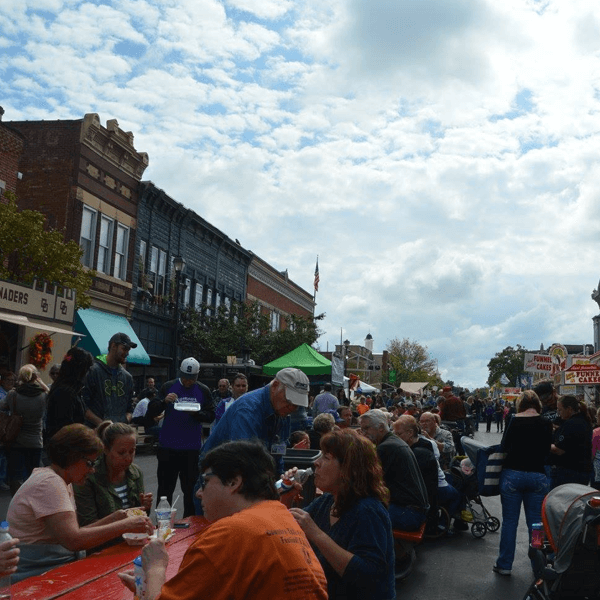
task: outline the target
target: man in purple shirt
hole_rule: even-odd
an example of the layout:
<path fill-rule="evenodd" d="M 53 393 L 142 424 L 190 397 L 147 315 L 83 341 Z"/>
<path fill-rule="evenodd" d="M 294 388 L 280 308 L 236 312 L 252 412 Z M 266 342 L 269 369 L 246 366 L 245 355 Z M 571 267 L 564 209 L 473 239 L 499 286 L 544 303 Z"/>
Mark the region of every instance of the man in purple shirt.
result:
<path fill-rule="evenodd" d="M 332 410 L 336 411 L 339 407 L 339 403 L 336 397 L 331 392 L 332 387 L 330 383 L 324 383 L 324 392 L 316 396 L 313 405 L 313 418 L 322 413 L 328 410 Z"/>
<path fill-rule="evenodd" d="M 199 476 L 198 465 L 199 454 L 202 443 L 202 424 L 213 422 L 215 414 L 215 403 L 208 387 L 197 381 L 200 365 L 192 356 L 182 361 L 178 378 L 165 383 L 160 390 L 159 398 L 162 402 L 165 415 L 161 429 L 157 451 L 158 466 L 157 471 L 158 488 L 157 504 L 161 496 L 166 496 L 171 504 L 178 477 L 184 498 L 184 517 L 195 514 L 193 499 L 194 485 Z"/>

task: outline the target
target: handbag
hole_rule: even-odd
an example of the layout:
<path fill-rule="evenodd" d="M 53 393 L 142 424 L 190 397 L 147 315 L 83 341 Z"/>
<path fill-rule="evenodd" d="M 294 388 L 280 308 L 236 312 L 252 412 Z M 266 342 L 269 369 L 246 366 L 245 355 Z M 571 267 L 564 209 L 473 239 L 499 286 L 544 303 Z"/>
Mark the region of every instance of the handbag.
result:
<path fill-rule="evenodd" d="M 22 426 L 23 419 L 22 415 L 17 414 L 13 401 L 13 406 L 11 410 L 11 415 L 0 411 L 0 444 L 8 447 L 15 441 L 19 434 Z M 15 400 L 16 394 L 13 394 L 13 390 L 10 391 L 6 399 L 10 409 L 10 401 L 11 399 Z"/>
<path fill-rule="evenodd" d="M 476 469 L 478 484 L 478 491 L 481 496 L 494 496 L 500 494 L 500 478 L 503 466 L 503 462 L 507 455 L 502 449 L 501 445 L 496 445 L 478 450 Z"/>
<path fill-rule="evenodd" d="M 461 442 L 467 455 L 475 467 L 476 473 L 478 494 L 481 496 L 494 496 L 500 494 L 500 478 L 503 466 L 503 462 L 507 455 L 501 444 L 490 446 L 486 446 L 481 442 L 468 437 L 462 437 Z"/>

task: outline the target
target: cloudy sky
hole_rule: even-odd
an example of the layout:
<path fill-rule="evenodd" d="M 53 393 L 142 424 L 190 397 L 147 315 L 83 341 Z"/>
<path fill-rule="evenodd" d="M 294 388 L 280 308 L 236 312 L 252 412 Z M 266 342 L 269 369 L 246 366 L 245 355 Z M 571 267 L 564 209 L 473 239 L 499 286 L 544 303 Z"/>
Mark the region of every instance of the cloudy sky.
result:
<path fill-rule="evenodd" d="M 7 110 L 3 120 L 74 119 L 92 111 L 134 133 L 136 149 L 150 154 L 150 165 L 144 176 L 279 269 L 288 269 L 291 279 L 311 291 L 316 255 L 321 275 L 317 312 L 327 313 L 320 349 L 331 348 L 342 337 L 359 344 L 370 331 L 380 352 L 393 337 L 408 337 L 427 346 L 443 377 L 470 388 L 485 383 L 489 358 L 509 344 L 538 349 L 539 345 L 593 343 L 592 318 L 599 310 L 589 296 L 600 278 L 600 42 L 600 3 L 593 0 L 215 0 L 2 0 L 0 7 L 0 104 Z"/>

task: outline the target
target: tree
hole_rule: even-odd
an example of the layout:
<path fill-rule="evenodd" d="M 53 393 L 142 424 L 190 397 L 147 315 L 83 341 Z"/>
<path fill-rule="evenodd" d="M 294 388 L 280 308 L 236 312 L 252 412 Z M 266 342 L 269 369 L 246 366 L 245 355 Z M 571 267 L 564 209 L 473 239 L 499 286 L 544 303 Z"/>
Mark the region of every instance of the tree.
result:
<path fill-rule="evenodd" d="M 303 343 L 311 345 L 322 335 L 316 323 L 324 318 L 324 313 L 311 318 L 295 315 L 288 316 L 288 329 L 271 331 L 270 316 L 262 312 L 260 305 L 256 302 L 249 304 L 234 301 L 229 309 L 225 305 L 221 305 L 215 314 L 210 314 L 210 307 L 204 306 L 199 310 L 188 308 L 182 313 L 181 322 L 180 344 L 185 354 L 202 357 L 202 362 L 225 362 L 228 355 L 251 357 L 258 364 L 265 364 L 292 350 Z"/>
<path fill-rule="evenodd" d="M 511 345 L 496 354 L 488 363 L 489 376 L 487 382 L 491 386 L 498 382 L 504 373 L 511 384 L 516 387 L 517 378 L 522 374 L 524 366 L 525 349 L 518 344 L 514 349 Z"/>
<path fill-rule="evenodd" d="M 7 192 L 8 204 L 0 203 L 0 278 L 30 285 L 35 279 L 47 281 L 76 291 L 76 308 L 86 308 L 90 306 L 91 300 L 87 293 L 92 284 L 96 272 L 85 269 L 81 263 L 82 250 L 75 241 L 65 242 L 63 233 L 57 230 L 44 228 L 45 217 L 41 212 L 30 210 L 18 211 L 14 194 Z"/>
<path fill-rule="evenodd" d="M 395 338 L 389 342 L 387 347 L 390 370 L 394 371 L 396 376 L 395 383 L 399 385 L 402 381 L 413 382 L 429 382 L 435 385 L 440 385 L 440 380 L 435 359 L 432 359 L 429 355 L 426 347 L 418 343 L 407 338 L 401 340 Z"/>

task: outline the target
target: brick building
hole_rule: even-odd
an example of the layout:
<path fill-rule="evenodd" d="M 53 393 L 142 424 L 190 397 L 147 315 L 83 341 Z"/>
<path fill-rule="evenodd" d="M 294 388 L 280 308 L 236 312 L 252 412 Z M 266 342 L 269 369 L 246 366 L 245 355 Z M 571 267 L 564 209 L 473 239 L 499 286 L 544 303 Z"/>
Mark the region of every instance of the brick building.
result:
<path fill-rule="evenodd" d="M 77 241 L 84 251 L 82 263 L 97 273 L 90 292 L 93 308 L 77 312 L 75 330 L 85 335 L 80 345 L 95 354 L 106 353 L 109 336 L 119 330 L 135 335 L 127 320 L 133 311 L 132 288 L 132 272 L 137 224 L 138 184 L 148 164 L 148 154 L 136 152 L 132 133 L 121 130 L 116 119 L 109 120 L 104 128 L 97 114 L 86 114 L 83 119 L 47 121 L 13 121 L 8 124 L 23 136 L 25 144 L 20 164 L 22 179 L 16 184 L 19 208 L 34 209 L 45 214 L 50 227 L 64 231 L 65 239 Z M 130 352 L 129 362 L 150 362 L 142 346 Z"/>
<path fill-rule="evenodd" d="M 52 284 L 41 281 L 28 285 L 12 281 L 0 280 L 0 374 L 5 371 L 17 371 L 21 366 L 29 361 L 29 342 L 33 336 L 43 332 L 53 336 L 54 355 L 62 355 L 61 351 L 69 347 L 70 343 L 75 301 L 74 291 L 61 289 Z M 18 131 L 2 121 L 4 110 L 0 106 L 0 202 L 7 202 L 6 192 L 17 193 L 17 187 L 21 177 L 20 164 L 25 144 L 25 137 Z"/>
<path fill-rule="evenodd" d="M 314 317 L 315 300 L 312 295 L 289 279 L 287 271 L 280 272 L 252 252 L 252 261 L 248 270 L 247 297 L 248 302 L 257 301 L 261 306 L 263 312 L 270 315 L 272 330 L 286 329 L 287 325 L 287 318 L 291 314 L 307 317 Z"/>
<path fill-rule="evenodd" d="M 151 358 L 151 366 L 144 370 L 161 381 L 175 372 L 177 364 L 174 333 L 176 316 L 176 274 L 172 260 L 177 256 L 183 258 L 185 264 L 180 276 L 179 309 L 191 306 L 198 308 L 205 303 L 214 312 L 221 304 L 228 305 L 233 301 L 244 301 L 246 297 L 246 275 L 251 259 L 249 252 L 194 212 L 174 200 L 150 181 L 140 183 L 136 253 L 134 268 L 135 291 L 134 327 Z"/>
<path fill-rule="evenodd" d="M 0 201 L 7 201 L 3 198 L 5 190 L 16 193 L 18 177 L 20 176 L 19 169 L 19 163 L 22 153 L 24 145 L 24 138 L 20 133 L 2 121 L 2 117 L 4 113 L 4 109 L 0 106 Z"/>

